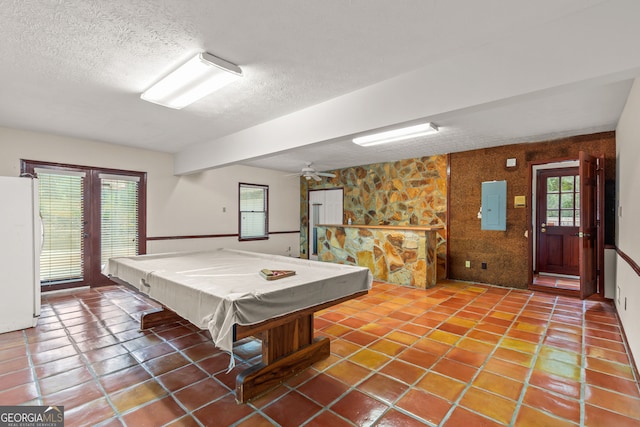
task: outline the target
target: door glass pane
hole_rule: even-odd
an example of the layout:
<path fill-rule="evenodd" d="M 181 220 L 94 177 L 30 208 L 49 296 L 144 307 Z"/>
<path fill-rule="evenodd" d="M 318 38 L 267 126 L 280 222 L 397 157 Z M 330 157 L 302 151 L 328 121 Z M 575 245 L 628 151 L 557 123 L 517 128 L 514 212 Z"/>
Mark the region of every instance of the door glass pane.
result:
<path fill-rule="evenodd" d="M 550 210 L 548 211 L 547 212 L 547 217 L 545 223 L 549 226 L 557 226 L 559 223 L 558 211 L 556 210 Z"/>
<path fill-rule="evenodd" d="M 104 268 L 109 258 L 116 257 L 138 255 L 139 239 L 138 226 L 139 222 L 138 213 L 138 180 L 128 177 L 100 176 L 101 190 L 101 269 Z"/>
<path fill-rule="evenodd" d="M 573 192 L 574 190 L 574 177 L 572 176 L 563 176 L 561 179 L 561 191 L 564 192 Z"/>
<path fill-rule="evenodd" d="M 573 209 L 569 209 L 571 210 L 561 210 L 561 226 L 573 226 L 574 224 L 573 217 L 574 213 Z"/>
<path fill-rule="evenodd" d="M 557 194 L 548 194 L 547 197 L 547 208 L 550 209 L 555 209 L 559 208 L 559 195 Z"/>
<path fill-rule="evenodd" d="M 84 224 L 83 200 L 84 190 L 84 176 L 78 174 L 70 175 L 65 175 L 61 173 L 47 173 L 45 168 L 36 172 L 39 180 L 40 204 L 40 210 L 43 223 L 44 237 L 40 260 L 41 283 L 46 284 L 58 281 L 83 280 Z"/>
<path fill-rule="evenodd" d="M 574 194 L 572 193 L 564 193 L 560 195 L 561 207 L 564 209 L 573 209 L 574 207 Z"/>
<path fill-rule="evenodd" d="M 575 182 L 574 191 L 575 204 L 574 205 L 574 226 L 579 227 L 580 225 L 580 176 L 575 174 L 574 178 Z"/>
<path fill-rule="evenodd" d="M 549 193 L 558 192 L 559 190 L 559 177 L 549 177 L 551 178 L 547 178 L 547 192 Z"/>

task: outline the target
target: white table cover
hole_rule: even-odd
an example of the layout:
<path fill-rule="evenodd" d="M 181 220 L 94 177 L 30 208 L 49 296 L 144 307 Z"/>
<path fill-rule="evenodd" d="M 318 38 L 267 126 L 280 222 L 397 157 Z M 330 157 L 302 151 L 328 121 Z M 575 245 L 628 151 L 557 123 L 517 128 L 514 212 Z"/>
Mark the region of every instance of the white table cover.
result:
<path fill-rule="evenodd" d="M 103 273 L 123 280 L 172 310 L 198 327 L 208 329 L 216 346 L 222 350 L 232 353 L 233 341 L 233 324 L 250 325 L 366 290 L 371 288 L 372 276 L 368 268 L 337 264 L 235 250 L 220 249 L 215 251 L 199 252 L 155 254 L 110 259 Z M 281 279 L 268 281 L 259 275 L 260 269 L 283 270 L 296 270 L 295 275 Z M 233 355 L 229 367 L 234 364 Z"/>

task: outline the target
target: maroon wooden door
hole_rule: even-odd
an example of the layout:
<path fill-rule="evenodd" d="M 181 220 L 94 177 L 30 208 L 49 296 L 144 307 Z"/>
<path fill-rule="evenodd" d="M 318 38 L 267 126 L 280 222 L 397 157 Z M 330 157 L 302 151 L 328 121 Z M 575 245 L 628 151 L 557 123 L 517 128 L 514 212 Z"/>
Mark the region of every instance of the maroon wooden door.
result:
<path fill-rule="evenodd" d="M 580 275 L 579 266 L 579 240 L 578 236 L 580 220 L 580 186 L 579 167 L 557 169 L 541 170 L 537 172 L 537 221 L 537 256 L 536 269 L 538 273 L 546 273 L 576 276 Z"/>
<path fill-rule="evenodd" d="M 27 160 L 22 160 L 21 171 L 38 177 L 40 181 L 40 204 L 44 222 L 45 242 L 41 255 L 41 284 L 46 291 L 86 286 L 98 286 L 113 283 L 101 272 L 109 256 L 121 256 L 146 253 L 146 220 L 145 207 L 146 193 L 145 184 L 146 174 L 142 172 L 95 168 L 81 165 L 67 165 Z M 130 233 L 123 232 L 129 226 Z M 129 207 L 128 212 L 122 207 Z"/>
<path fill-rule="evenodd" d="M 598 238 L 598 218 L 596 209 L 598 197 L 598 179 L 599 163 L 598 158 L 589 155 L 581 151 L 579 159 L 580 187 L 580 205 L 581 219 L 579 227 L 580 289 L 580 295 L 583 299 L 597 292 L 598 276 L 597 278 L 598 252 L 597 248 Z"/>

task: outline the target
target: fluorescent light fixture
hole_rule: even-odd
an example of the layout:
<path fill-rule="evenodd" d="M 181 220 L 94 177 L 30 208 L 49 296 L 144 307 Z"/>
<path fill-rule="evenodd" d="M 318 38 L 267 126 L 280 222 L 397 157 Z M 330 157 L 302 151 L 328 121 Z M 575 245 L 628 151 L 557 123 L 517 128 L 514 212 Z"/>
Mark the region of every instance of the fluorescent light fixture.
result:
<path fill-rule="evenodd" d="M 361 146 L 370 146 L 392 142 L 418 137 L 438 132 L 438 127 L 429 122 L 424 123 L 377 133 L 354 138 L 352 141 Z"/>
<path fill-rule="evenodd" d="M 236 65 L 214 56 L 205 51 L 196 55 L 174 71 L 159 81 L 141 94 L 141 99 L 175 109 L 180 109 L 208 95 L 226 85 L 242 77 L 242 70 Z"/>

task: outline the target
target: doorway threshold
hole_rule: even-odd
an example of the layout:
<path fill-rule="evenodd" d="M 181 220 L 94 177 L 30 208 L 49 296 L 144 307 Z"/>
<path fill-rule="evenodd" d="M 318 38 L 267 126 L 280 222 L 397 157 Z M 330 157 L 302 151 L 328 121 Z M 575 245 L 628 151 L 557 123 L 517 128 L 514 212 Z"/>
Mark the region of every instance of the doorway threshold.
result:
<path fill-rule="evenodd" d="M 534 274 L 532 282 L 528 289 L 569 296 L 580 296 L 580 281 L 578 277 L 573 276 L 538 274 Z"/>

